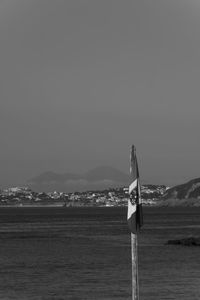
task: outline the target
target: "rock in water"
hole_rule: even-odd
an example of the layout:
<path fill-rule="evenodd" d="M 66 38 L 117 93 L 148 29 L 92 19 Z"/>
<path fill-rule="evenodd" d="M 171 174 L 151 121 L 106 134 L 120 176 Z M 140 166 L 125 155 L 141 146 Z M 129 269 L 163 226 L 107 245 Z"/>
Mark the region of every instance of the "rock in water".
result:
<path fill-rule="evenodd" d="M 191 246 L 200 246 L 200 237 L 190 237 L 186 238 L 173 240 L 167 240 L 169 241 L 165 244 L 172 245 L 176 245 Z"/>

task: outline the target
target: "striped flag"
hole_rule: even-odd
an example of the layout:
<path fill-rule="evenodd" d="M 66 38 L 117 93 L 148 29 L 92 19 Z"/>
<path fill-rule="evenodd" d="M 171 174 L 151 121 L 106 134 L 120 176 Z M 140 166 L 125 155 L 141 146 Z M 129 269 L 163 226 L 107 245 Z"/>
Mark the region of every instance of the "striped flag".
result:
<path fill-rule="evenodd" d="M 139 175 L 137 159 L 136 154 L 136 150 L 134 146 L 131 147 L 130 164 L 130 171 L 132 182 L 129 187 L 129 194 L 130 196 L 128 202 L 128 210 L 127 219 L 129 228 L 132 233 L 136 234 L 138 229 L 142 226 L 143 222 L 142 206 L 141 195 L 140 186 Z"/>

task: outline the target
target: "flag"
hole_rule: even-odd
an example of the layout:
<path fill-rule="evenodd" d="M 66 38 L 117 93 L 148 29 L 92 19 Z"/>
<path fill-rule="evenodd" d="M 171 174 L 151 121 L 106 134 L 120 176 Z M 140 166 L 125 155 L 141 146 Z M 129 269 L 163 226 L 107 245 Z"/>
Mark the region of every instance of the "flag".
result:
<path fill-rule="evenodd" d="M 138 229 L 142 226 L 143 222 L 142 206 L 141 195 L 140 185 L 139 176 L 138 166 L 136 154 L 136 150 L 134 146 L 131 147 L 130 164 L 130 171 L 132 183 L 129 186 L 129 192 L 128 209 L 127 218 L 128 226 L 131 232 L 135 234 L 136 234 Z"/>

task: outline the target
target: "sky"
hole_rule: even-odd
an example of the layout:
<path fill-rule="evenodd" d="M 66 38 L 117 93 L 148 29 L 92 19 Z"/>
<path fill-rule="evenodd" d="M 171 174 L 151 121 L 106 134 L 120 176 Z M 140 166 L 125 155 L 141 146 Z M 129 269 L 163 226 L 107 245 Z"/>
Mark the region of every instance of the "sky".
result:
<path fill-rule="evenodd" d="M 129 169 L 129 155 L 131 143 L 136 146 L 141 178 L 142 182 L 172 185 L 178 184 L 200 176 L 199 154 L 200 150 L 199 130 L 200 126 L 200 2 L 196 0 L 123 0 L 0 0 L 0 135 L 1 139 L 0 160 L 0 186 L 19 184 L 45 171 L 52 171 L 60 173 L 71 172 L 81 173 L 102 165 L 109 165 L 128 173 Z"/>

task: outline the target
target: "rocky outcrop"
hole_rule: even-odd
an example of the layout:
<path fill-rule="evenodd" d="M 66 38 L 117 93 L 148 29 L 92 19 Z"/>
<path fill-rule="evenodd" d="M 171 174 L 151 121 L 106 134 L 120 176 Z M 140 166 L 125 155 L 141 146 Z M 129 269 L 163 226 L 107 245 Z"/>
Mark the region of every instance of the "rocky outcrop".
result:
<path fill-rule="evenodd" d="M 187 237 L 189 238 L 178 239 L 172 240 L 167 240 L 169 241 L 165 244 L 170 245 L 176 245 L 191 246 L 200 246 L 200 237 Z"/>

